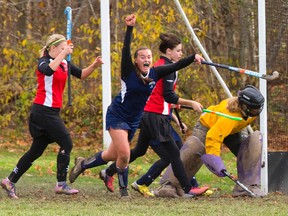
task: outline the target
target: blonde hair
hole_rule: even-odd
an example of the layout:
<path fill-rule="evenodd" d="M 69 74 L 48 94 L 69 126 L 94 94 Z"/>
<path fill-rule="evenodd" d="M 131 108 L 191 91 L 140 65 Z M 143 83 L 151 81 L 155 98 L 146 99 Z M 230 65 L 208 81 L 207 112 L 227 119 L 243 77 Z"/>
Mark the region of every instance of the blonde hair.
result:
<path fill-rule="evenodd" d="M 229 111 L 230 112 L 234 113 L 242 111 L 241 110 L 239 104 L 238 97 L 231 97 L 233 98 L 229 98 L 228 101 L 227 108 Z"/>
<path fill-rule="evenodd" d="M 60 34 L 52 34 L 54 35 L 50 35 L 47 39 L 45 44 L 39 52 L 40 53 L 40 57 L 42 57 L 50 51 L 51 46 L 56 46 L 60 44 L 61 42 L 66 41 L 66 40 L 65 36 L 64 36 Z"/>

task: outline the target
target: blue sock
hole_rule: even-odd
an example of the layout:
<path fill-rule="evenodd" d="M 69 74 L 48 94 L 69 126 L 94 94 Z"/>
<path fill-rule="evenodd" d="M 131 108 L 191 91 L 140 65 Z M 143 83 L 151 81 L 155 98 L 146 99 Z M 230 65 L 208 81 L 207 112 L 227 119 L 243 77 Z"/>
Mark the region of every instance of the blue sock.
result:
<path fill-rule="evenodd" d="M 121 188 L 127 188 L 128 184 L 128 178 L 129 166 L 125 167 L 127 168 L 121 169 L 117 167 L 117 172 L 118 176 L 119 186 Z"/>
<path fill-rule="evenodd" d="M 97 153 L 91 157 L 88 158 L 83 161 L 81 165 L 83 169 L 87 169 L 99 166 L 105 164 L 107 164 L 107 162 L 105 162 L 102 158 L 102 152 L 104 151 L 101 151 Z"/>

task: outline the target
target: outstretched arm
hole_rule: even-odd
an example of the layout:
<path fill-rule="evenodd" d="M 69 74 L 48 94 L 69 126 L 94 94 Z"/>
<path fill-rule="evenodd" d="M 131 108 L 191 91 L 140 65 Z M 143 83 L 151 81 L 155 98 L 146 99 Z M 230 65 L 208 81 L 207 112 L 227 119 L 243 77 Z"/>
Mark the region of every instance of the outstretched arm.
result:
<path fill-rule="evenodd" d="M 205 59 L 204 58 L 197 54 L 193 54 L 195 55 L 191 55 L 179 60 L 178 62 L 161 66 L 155 67 L 154 68 L 158 75 L 158 77 L 159 79 L 169 74 L 184 68 L 191 64 L 191 63 L 195 62 L 199 64 L 201 64 L 201 60 Z"/>
<path fill-rule="evenodd" d="M 102 59 L 99 55 L 98 58 L 97 56 L 93 63 L 86 68 L 85 68 L 82 70 L 81 79 L 84 79 L 90 75 L 96 68 L 100 67 L 103 63 Z"/>
<path fill-rule="evenodd" d="M 133 28 L 136 22 L 136 17 L 134 14 L 130 14 L 132 15 L 127 16 L 125 20 L 127 27 L 125 36 L 122 50 L 121 65 L 121 78 L 127 77 L 131 72 L 134 68 L 134 65 L 132 61 L 131 51 L 131 47 L 130 47 L 132 39 L 132 34 Z"/>

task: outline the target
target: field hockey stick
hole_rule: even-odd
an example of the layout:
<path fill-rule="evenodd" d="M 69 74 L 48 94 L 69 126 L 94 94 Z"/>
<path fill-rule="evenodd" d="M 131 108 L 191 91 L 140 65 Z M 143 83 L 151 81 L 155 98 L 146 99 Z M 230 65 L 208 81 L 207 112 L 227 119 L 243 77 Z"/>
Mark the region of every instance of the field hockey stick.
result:
<path fill-rule="evenodd" d="M 241 74 L 244 74 L 252 76 L 263 79 L 268 80 L 268 81 L 273 80 L 279 77 L 279 72 L 275 71 L 271 74 L 273 75 L 261 74 L 257 72 L 240 68 L 233 67 L 226 65 L 215 63 L 203 61 L 201 61 L 201 64 L 205 64 L 208 65 L 222 68 L 227 69 L 231 71 L 238 72 Z"/>
<path fill-rule="evenodd" d="M 179 123 L 181 130 L 181 131 L 184 135 L 185 131 L 185 128 L 182 122 L 178 111 L 177 108 L 174 108 L 175 113 Z"/>
<path fill-rule="evenodd" d="M 72 33 L 72 10 L 70 6 L 66 7 L 64 13 L 66 14 L 67 18 L 67 39 L 68 43 L 71 43 Z M 68 67 L 68 105 L 71 106 L 72 106 L 71 86 L 71 55 L 70 53 L 67 57 Z"/>
<path fill-rule="evenodd" d="M 214 114 L 220 116 L 231 119 L 232 120 L 238 121 L 242 121 L 242 118 L 240 117 L 231 116 L 220 112 L 212 111 L 214 110 L 204 109 L 203 107 L 202 111 L 208 113 Z M 181 104 L 181 108 L 192 109 L 193 109 L 193 107 L 182 105 Z"/>
<path fill-rule="evenodd" d="M 252 197 L 259 197 L 259 196 L 255 194 L 248 188 L 246 186 L 236 179 L 225 170 L 220 171 L 226 176 L 236 183 L 238 185 L 244 190 Z M 197 155 L 200 157 L 202 157 L 203 154 L 199 152 L 197 152 Z"/>
<path fill-rule="evenodd" d="M 229 174 L 226 170 L 222 170 L 222 173 L 237 184 L 238 185 L 250 195 L 250 196 L 255 197 L 259 197 L 250 190 L 243 184 Z"/>

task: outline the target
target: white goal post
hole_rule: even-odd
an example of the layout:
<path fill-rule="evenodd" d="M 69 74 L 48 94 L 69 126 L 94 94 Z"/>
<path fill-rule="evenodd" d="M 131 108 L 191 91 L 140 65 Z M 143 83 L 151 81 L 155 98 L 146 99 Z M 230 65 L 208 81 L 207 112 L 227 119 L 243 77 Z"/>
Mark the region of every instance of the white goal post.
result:
<path fill-rule="evenodd" d="M 102 107 L 103 129 L 103 141 L 104 149 L 108 148 L 111 141 L 111 138 L 109 134 L 106 130 L 106 121 L 105 121 L 107 109 L 111 102 L 112 93 L 111 92 L 111 69 L 110 48 L 110 6 L 109 8 L 110 1 L 108 0 L 101 0 L 100 5 L 101 27 L 101 55 L 103 60 L 104 58 L 104 64 L 102 64 Z"/>
<path fill-rule="evenodd" d="M 264 106 L 263 110 L 260 115 L 260 130 L 262 134 L 263 138 L 262 160 L 261 179 L 261 187 L 262 191 L 266 194 L 268 194 L 268 140 L 267 117 L 267 82 L 264 80 L 260 79 L 260 91 L 266 100 Z M 262 74 L 266 74 L 266 19 L 265 0 L 258 0 L 258 29 L 259 63 L 259 72 Z"/>
<path fill-rule="evenodd" d="M 265 0 L 258 0 L 258 25 L 259 31 L 258 35 L 259 41 L 259 72 L 262 74 L 266 74 L 266 35 L 265 4 Z M 263 110 L 260 115 L 260 130 L 263 136 L 262 162 L 264 166 L 262 166 L 261 173 L 261 189 L 266 195 L 268 192 L 268 164 L 267 155 L 268 157 L 267 150 L 267 99 L 265 103 Z M 192 35 L 193 40 L 200 50 L 204 58 L 209 62 L 211 62 L 210 58 L 197 37 L 186 16 L 178 0 L 174 0 L 175 3 L 189 31 Z M 231 93 L 224 81 L 214 66 L 210 66 L 214 74 L 220 83 L 224 90 L 226 94 L 230 97 L 232 97 Z M 266 91 L 267 87 L 266 84 L 266 80 L 259 79 L 260 81 L 260 90 L 266 100 L 267 98 Z M 248 125 L 248 131 L 253 132 L 252 128 Z"/>
<path fill-rule="evenodd" d="M 111 102 L 111 79 L 110 56 L 110 25 L 109 8 L 110 0 L 100 0 L 101 8 L 100 6 L 101 20 L 101 46 L 102 58 L 105 59 L 105 64 L 102 65 L 102 91 L 103 129 L 103 142 L 104 148 L 108 147 L 111 141 L 109 134 L 105 129 L 106 127 L 105 121 L 106 115 L 106 111 Z M 266 31 L 265 0 L 258 0 L 258 24 L 259 52 L 259 72 L 262 74 L 266 74 Z M 262 158 L 263 166 L 261 170 L 261 186 L 262 191 L 266 194 L 268 193 L 268 158 L 267 147 L 267 100 L 265 101 L 264 108 L 260 115 L 260 130 L 263 136 L 263 143 Z M 208 55 L 198 39 L 191 26 L 178 0 L 174 0 L 175 3 L 178 9 L 181 14 L 188 29 L 192 35 L 194 41 L 200 50 L 206 60 L 211 61 Z M 222 78 L 214 66 L 210 67 L 219 81 L 225 92 L 231 98 L 231 93 Z M 259 79 L 260 85 L 260 90 L 264 97 L 267 99 L 267 86 L 265 80 Z M 252 131 L 251 127 L 249 126 L 249 131 Z"/>

